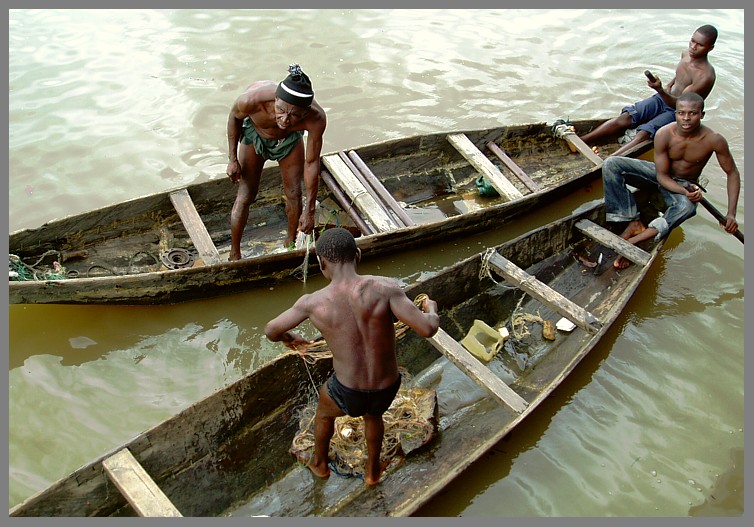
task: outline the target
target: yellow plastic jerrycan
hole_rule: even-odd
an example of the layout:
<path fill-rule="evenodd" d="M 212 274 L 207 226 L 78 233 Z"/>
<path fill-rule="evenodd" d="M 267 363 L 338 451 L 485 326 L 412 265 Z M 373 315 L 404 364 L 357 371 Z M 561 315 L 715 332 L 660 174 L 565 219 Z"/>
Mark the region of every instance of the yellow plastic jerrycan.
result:
<path fill-rule="evenodd" d="M 474 322 L 467 335 L 461 340 L 461 344 L 473 355 L 480 360 L 484 362 L 488 362 L 492 359 L 502 346 L 504 342 L 508 337 L 508 333 L 507 329 L 503 327 L 498 331 L 488 325 L 484 322 L 477 319 Z"/>

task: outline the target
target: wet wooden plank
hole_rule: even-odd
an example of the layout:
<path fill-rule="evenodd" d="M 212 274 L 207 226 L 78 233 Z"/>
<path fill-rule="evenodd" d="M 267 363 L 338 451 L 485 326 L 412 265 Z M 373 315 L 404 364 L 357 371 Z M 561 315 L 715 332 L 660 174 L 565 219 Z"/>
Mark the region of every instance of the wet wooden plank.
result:
<path fill-rule="evenodd" d="M 113 482 L 137 513 L 143 517 L 182 517 L 182 515 L 138 462 L 126 447 L 101 462 L 103 468 Z"/>
<path fill-rule="evenodd" d="M 567 125 L 563 124 L 556 128 L 554 132 L 557 137 L 564 139 L 574 148 L 597 166 L 601 166 L 604 160 L 598 155 L 572 130 Z"/>
<path fill-rule="evenodd" d="M 383 201 L 396 215 L 405 226 L 414 226 L 415 223 L 402 207 L 388 191 L 381 182 L 374 174 L 368 166 L 361 158 L 356 151 L 352 150 L 348 152 L 347 156 L 362 175 L 365 180 L 380 197 Z"/>
<path fill-rule="evenodd" d="M 451 361 L 499 402 L 508 406 L 518 413 L 523 412 L 529 404 L 461 345 L 440 328 L 436 334 L 428 339 L 436 349 L 441 352 Z"/>
<path fill-rule="evenodd" d="M 563 316 L 567 318 L 590 334 L 596 334 L 601 328 L 603 324 L 596 317 L 561 294 L 540 281 L 497 253 L 489 257 L 489 264 L 507 280 Z"/>
<path fill-rule="evenodd" d="M 643 266 L 648 264 L 651 260 L 650 254 L 617 235 L 587 219 L 576 222 L 575 226 L 582 232 L 599 243 L 613 249 L 619 254 L 634 263 Z"/>
<path fill-rule="evenodd" d="M 377 200 L 352 172 L 339 156 L 336 154 L 323 156 L 322 160 L 334 179 L 353 201 L 355 206 L 360 210 L 378 232 L 390 231 L 401 227 L 389 215 Z"/>
<path fill-rule="evenodd" d="M 508 200 L 514 200 L 524 196 L 502 173 L 468 138 L 465 134 L 461 133 L 447 135 L 447 139 L 489 182 L 498 192 L 500 195 Z"/>
<path fill-rule="evenodd" d="M 487 147 L 510 171 L 528 188 L 533 192 L 541 191 L 541 187 L 526 174 L 502 149 L 495 142 L 488 142 Z"/>
<path fill-rule="evenodd" d="M 183 224 L 200 256 L 205 264 L 209 265 L 217 263 L 221 260 L 217 249 L 208 231 L 196 209 L 191 198 L 186 188 L 170 193 L 170 198 Z"/>

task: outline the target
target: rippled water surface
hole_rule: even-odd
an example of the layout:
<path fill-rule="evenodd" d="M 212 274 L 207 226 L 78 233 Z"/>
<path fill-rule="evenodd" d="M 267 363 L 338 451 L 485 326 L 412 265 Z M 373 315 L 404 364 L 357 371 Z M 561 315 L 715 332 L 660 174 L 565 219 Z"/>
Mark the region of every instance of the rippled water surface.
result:
<path fill-rule="evenodd" d="M 710 58 L 719 75 L 703 121 L 726 137 L 744 175 L 744 10 L 433 10 L 248 10 L 9 11 L 9 230 L 13 231 L 122 200 L 225 176 L 227 115 L 234 98 L 255 79 L 283 79 L 288 64 L 297 61 L 312 78 L 317 99 L 328 112 L 325 152 L 408 135 L 506 124 L 613 116 L 626 104 L 649 95 L 642 73 L 648 67 L 666 83 L 696 26 L 716 24 L 721 34 Z M 663 254 L 614 328 L 557 391 L 526 421 L 419 513 L 436 516 L 736 516 L 743 513 L 744 386 L 744 247 L 700 208 L 700 213 L 671 235 Z M 324 285 L 321 277 L 298 283 L 172 307 L 9 306 L 9 502 L 11 506 L 279 353 L 281 348 L 264 340 L 262 326 L 304 292 Z M 547 219 L 543 213 L 500 231 L 363 264 L 365 272 L 389 274 L 408 282 Z M 719 208 L 726 208 L 725 176 L 713 158 L 709 166 L 709 199 Z M 743 184 L 737 218 L 745 232 Z M 566 201 L 547 214 L 569 212 L 576 204 Z"/>

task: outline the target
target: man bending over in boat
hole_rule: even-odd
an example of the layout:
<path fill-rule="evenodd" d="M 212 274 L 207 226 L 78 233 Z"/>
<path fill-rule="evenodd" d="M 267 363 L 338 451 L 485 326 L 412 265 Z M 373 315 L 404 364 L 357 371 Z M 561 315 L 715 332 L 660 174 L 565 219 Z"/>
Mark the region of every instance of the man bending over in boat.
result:
<path fill-rule="evenodd" d="M 314 226 L 314 216 L 320 170 L 319 163 L 326 123 L 326 113 L 315 99 L 310 79 L 296 63 L 289 67 L 289 75 L 280 83 L 266 80 L 253 83 L 235 101 L 230 111 L 227 128 L 229 147 L 229 161 L 226 173 L 233 183 L 239 183 L 237 195 L 231 214 L 231 251 L 228 260 L 236 260 L 242 257 L 240 246 L 249 213 L 249 207 L 256 198 L 263 166 L 266 160 L 278 161 L 282 177 L 288 223 L 285 244 L 287 248 L 295 239 L 297 230 L 309 234 Z M 302 215 L 302 179 L 306 185 L 307 209 Z M 308 132 L 306 151 L 303 142 L 304 131 Z"/>
<path fill-rule="evenodd" d="M 661 128 L 654 139 L 654 163 L 639 159 L 611 156 L 606 159 L 602 168 L 603 174 L 606 214 L 606 220 L 610 222 L 629 222 L 621 236 L 633 244 L 652 238 L 660 239 L 687 219 L 695 215 L 698 202 L 703 198 L 702 189 L 695 184 L 713 153 L 727 176 L 728 206 L 724 228 L 726 232 L 733 234 L 738 230 L 736 215 L 740 186 L 740 175 L 725 138 L 702 124 L 701 120 L 704 116 L 704 100 L 700 95 L 690 92 L 679 96 L 676 105 L 676 121 Z M 668 207 L 663 216 L 656 218 L 646 227 L 642 223 L 632 194 L 627 187 L 627 183 L 637 187 L 648 182 L 658 186 Z M 630 264 L 628 260 L 620 256 L 614 262 L 615 268 L 624 269 Z M 685 181 L 690 183 L 688 189 L 681 183 Z"/>
<path fill-rule="evenodd" d="M 607 121 L 580 138 L 590 146 L 604 144 L 605 139 L 617 137 L 629 129 L 637 130 L 636 135 L 612 155 L 620 155 L 633 146 L 653 137 L 660 128 L 674 121 L 674 112 L 678 97 L 684 93 L 693 92 L 706 99 L 713 87 L 716 79 L 715 70 L 708 60 L 707 55 L 714 47 L 718 34 L 716 28 L 710 25 L 703 25 L 694 32 L 689 43 L 688 49 L 683 51 L 676 69 L 675 77 L 664 88 L 659 77 L 653 75 L 654 80 L 648 79 L 646 84 L 656 92 L 653 96 L 623 108 L 619 116 Z"/>
<path fill-rule="evenodd" d="M 323 478 L 330 476 L 328 455 L 330 440 L 333 436 L 335 418 L 344 415 L 364 417 L 367 452 L 364 479 L 367 485 L 377 485 L 385 466 L 379 461 L 384 432 L 383 413 L 388 409 L 399 389 L 401 381 L 397 363 L 394 317 L 406 324 L 422 337 L 431 337 L 440 327 L 436 303 L 428 298 L 423 301 L 420 309 L 407 297 L 396 281 L 390 278 L 358 274 L 356 270 L 361 254 L 351 233 L 344 228 L 332 228 L 324 231 L 316 243 L 316 253 L 323 275 L 331 282 L 323 289 L 301 297 L 287 310 L 266 325 L 265 334 L 272 341 L 281 341 L 292 350 L 310 342 L 291 330 L 307 319 L 320 331 L 332 352 L 334 373 L 320 388 L 314 424 L 315 447 L 310 460 L 303 460 L 314 475 Z"/>

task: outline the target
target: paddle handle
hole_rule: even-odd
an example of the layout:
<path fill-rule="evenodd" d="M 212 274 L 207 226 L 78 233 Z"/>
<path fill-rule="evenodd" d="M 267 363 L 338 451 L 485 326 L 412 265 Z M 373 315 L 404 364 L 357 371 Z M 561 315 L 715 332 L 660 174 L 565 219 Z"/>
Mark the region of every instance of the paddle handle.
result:
<path fill-rule="evenodd" d="M 727 222 L 727 218 L 715 207 L 705 198 L 702 198 L 700 202 L 704 208 L 708 210 L 713 216 L 721 225 L 725 225 Z M 733 234 L 743 245 L 744 242 L 744 235 L 738 228 Z M 686 189 L 690 189 L 690 181 L 678 179 L 677 181 Z"/>

